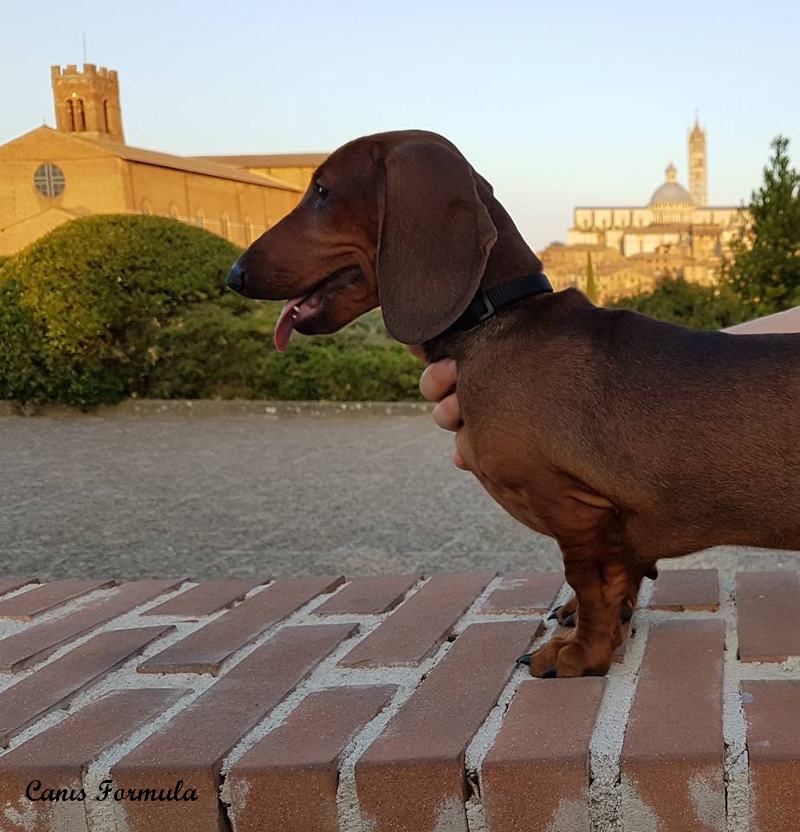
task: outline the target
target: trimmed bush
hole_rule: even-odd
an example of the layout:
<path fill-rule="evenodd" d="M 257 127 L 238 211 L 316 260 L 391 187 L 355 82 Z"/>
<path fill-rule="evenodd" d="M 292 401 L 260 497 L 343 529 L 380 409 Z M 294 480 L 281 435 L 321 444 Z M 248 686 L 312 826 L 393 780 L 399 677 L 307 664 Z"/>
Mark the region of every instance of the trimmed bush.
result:
<path fill-rule="evenodd" d="M 240 251 L 235 246 L 209 232 L 166 218 L 130 215 L 106 215 L 79 219 L 59 227 L 5 263 L 0 272 L 0 396 L 25 401 L 54 401 L 82 405 L 117 401 L 127 395 L 144 393 L 155 335 L 180 310 L 191 304 L 220 298 L 226 273 Z"/>

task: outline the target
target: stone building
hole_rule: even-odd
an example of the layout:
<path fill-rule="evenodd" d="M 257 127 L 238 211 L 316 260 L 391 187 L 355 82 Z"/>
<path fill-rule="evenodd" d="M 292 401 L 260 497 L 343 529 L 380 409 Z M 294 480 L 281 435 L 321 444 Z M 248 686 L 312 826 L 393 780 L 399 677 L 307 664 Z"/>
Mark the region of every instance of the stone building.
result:
<path fill-rule="evenodd" d="M 326 159 L 328 154 L 320 153 L 299 153 L 291 154 L 243 155 L 193 157 L 215 163 L 227 165 L 258 175 L 276 178 L 299 185 L 305 190 L 307 187 L 316 168 Z"/>
<path fill-rule="evenodd" d="M 588 258 L 590 254 L 601 299 L 609 299 L 652 289 L 660 277 L 669 275 L 708 285 L 715 280 L 722 260 L 729 251 L 732 240 L 737 237 L 744 218 L 740 209 L 733 206 L 708 206 L 707 201 L 707 165 L 705 132 L 697 120 L 688 135 L 689 189 L 678 183 L 677 169 L 670 163 L 666 169 L 665 180 L 653 193 L 647 205 L 622 207 L 576 207 L 566 245 L 552 244 L 541 254 L 549 273 L 558 287 L 575 286 L 585 288 Z"/>
<path fill-rule="evenodd" d="M 74 65 L 51 68 L 57 128 L 42 126 L 0 146 L 0 255 L 11 255 L 59 225 L 77 217 L 105 213 L 141 213 L 168 216 L 203 227 L 244 247 L 288 213 L 299 201 L 316 166 L 325 158 L 325 154 L 290 154 L 258 156 L 184 157 L 125 145 L 117 72 L 86 63 L 81 71 Z"/>

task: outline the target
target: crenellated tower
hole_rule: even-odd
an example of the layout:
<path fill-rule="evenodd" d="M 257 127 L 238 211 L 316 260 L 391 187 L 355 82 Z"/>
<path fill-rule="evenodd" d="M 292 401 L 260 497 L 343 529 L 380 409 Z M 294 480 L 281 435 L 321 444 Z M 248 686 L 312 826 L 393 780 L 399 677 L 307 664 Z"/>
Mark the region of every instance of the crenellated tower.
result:
<path fill-rule="evenodd" d="M 699 122 L 697 116 L 694 125 L 688 135 L 689 188 L 694 204 L 698 207 L 705 207 L 707 203 L 707 168 L 706 145 L 706 135 Z"/>
<path fill-rule="evenodd" d="M 85 63 L 81 72 L 76 65 L 52 66 L 51 71 L 57 126 L 59 131 L 124 143 L 118 77 L 117 71 Z"/>

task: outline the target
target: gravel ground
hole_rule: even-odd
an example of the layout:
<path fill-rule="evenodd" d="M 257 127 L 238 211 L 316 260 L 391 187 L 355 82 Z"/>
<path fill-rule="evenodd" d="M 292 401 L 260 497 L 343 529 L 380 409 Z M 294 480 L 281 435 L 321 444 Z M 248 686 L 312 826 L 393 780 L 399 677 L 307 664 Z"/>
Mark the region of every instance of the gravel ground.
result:
<path fill-rule="evenodd" d="M 44 579 L 80 575 L 112 575 L 127 578 L 171 575 L 192 577 L 301 575 L 327 573 L 372 574 L 413 570 L 536 570 L 560 567 L 560 557 L 553 542 L 520 526 L 495 505 L 472 477 L 451 467 L 451 437 L 434 427 L 428 415 L 272 416 L 244 413 L 192 416 L 173 414 L 163 416 L 148 414 L 131 419 L 86 415 L 20 417 L 0 416 L 0 574 L 34 574 Z M 797 567 L 797 561 L 788 553 L 725 549 L 701 553 L 668 565 L 719 565 L 725 569 Z"/>

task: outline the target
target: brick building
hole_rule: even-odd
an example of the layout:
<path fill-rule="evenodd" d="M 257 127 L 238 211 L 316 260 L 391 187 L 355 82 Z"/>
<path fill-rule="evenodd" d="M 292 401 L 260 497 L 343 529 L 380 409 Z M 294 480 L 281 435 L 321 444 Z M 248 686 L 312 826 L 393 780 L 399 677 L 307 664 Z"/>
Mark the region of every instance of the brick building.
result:
<path fill-rule="evenodd" d="M 125 145 L 117 72 L 86 63 L 81 71 L 75 65 L 51 67 L 57 129 L 43 126 L 0 146 L 0 255 L 11 255 L 59 225 L 79 216 L 108 213 L 139 213 L 169 216 L 203 227 L 244 247 L 289 212 L 298 203 L 316 166 L 325 158 L 325 154 L 287 154 L 254 156 L 184 157 Z"/>

